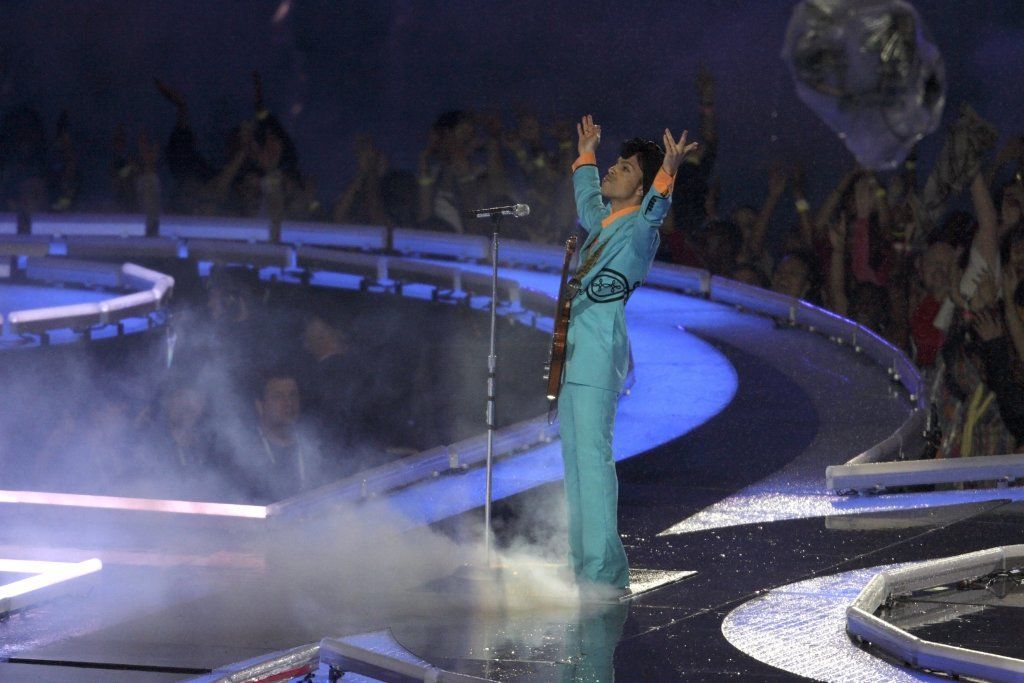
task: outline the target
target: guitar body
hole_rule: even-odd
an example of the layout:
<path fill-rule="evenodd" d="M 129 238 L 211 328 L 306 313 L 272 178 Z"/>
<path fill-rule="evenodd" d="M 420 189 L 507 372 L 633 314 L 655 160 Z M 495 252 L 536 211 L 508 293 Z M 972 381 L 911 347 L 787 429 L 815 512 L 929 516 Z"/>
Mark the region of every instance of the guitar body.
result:
<path fill-rule="evenodd" d="M 569 282 L 569 267 L 577 245 L 577 238 L 574 234 L 567 240 L 561 277 L 558 300 L 555 313 L 552 340 L 544 376 L 547 381 L 547 391 L 546 395 L 549 401 L 556 401 L 560 392 L 564 370 L 566 354 L 567 337 L 571 308 L 571 302 L 578 288 Z"/>

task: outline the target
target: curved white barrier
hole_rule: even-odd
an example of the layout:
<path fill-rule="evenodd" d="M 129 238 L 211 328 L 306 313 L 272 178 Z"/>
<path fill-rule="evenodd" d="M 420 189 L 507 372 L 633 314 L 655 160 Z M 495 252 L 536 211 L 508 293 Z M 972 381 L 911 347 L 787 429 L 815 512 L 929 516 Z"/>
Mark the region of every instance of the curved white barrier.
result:
<path fill-rule="evenodd" d="M 57 329 L 89 329 L 101 325 L 116 324 L 128 318 L 145 317 L 161 309 L 173 290 L 174 278 L 128 262 L 120 266 L 67 259 L 43 258 L 39 259 L 31 258 L 26 267 L 26 274 L 30 279 L 58 283 L 72 282 L 86 285 L 115 288 L 143 288 L 142 291 L 115 297 L 104 301 L 16 311 L 11 312 L 4 323 L 8 332 L 15 335 L 32 334 L 43 335 Z"/>
<path fill-rule="evenodd" d="M 847 610 L 847 631 L 856 638 L 870 643 L 887 654 L 916 668 L 944 672 L 950 675 L 975 677 L 990 681 L 1013 682 L 1024 680 L 1024 660 L 937 643 L 919 638 L 875 615 L 878 609 L 894 596 L 916 592 L 1015 568 L 1024 565 L 1024 544 L 989 549 L 881 572 L 869 581 Z"/>

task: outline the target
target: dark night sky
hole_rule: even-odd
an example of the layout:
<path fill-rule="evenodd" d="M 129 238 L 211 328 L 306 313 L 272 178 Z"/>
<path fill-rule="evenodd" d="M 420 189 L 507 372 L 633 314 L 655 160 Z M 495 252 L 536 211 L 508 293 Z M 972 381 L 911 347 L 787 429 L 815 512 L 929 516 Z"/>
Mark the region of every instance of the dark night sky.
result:
<path fill-rule="evenodd" d="M 799 101 L 779 53 L 793 2 L 769 0 L 633 3 L 539 1 L 499 2 L 337 2 L 293 0 L 287 18 L 272 22 L 281 1 L 128 0 L 7 2 L 1 4 L 6 37 L 0 45 L 0 108 L 30 103 L 52 127 L 62 107 L 70 109 L 91 192 L 103 193 L 112 131 L 117 123 L 164 138 L 173 124 L 173 110 L 151 86 L 154 75 L 166 79 L 187 94 L 205 154 L 219 161 L 223 134 L 250 112 L 250 70 L 263 72 L 268 103 L 283 118 L 296 139 L 303 167 L 318 178 L 324 196 L 335 194 L 348 174 L 351 138 L 358 131 L 370 131 L 398 166 L 412 166 L 430 123 L 443 109 L 464 108 L 511 113 L 524 106 L 545 117 L 592 112 L 605 127 L 606 146 L 634 133 L 657 138 L 663 126 L 697 128 L 694 78 L 700 60 L 717 76 L 721 150 L 717 170 L 723 179 L 725 205 L 758 200 L 764 191 L 763 173 L 772 159 L 805 164 L 813 197 L 851 161 L 837 137 Z M 946 60 L 948 79 L 946 121 L 965 100 L 999 126 L 1003 138 L 1024 128 L 1018 113 L 1024 108 L 1024 12 L 1020 0 L 918 0 L 917 6 Z M 925 160 L 938 148 L 935 134 L 924 145 Z"/>

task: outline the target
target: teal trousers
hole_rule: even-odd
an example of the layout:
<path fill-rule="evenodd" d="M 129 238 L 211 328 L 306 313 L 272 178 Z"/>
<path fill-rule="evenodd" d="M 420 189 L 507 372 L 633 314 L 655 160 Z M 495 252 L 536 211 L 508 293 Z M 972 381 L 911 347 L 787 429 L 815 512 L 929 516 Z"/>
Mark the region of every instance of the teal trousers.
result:
<path fill-rule="evenodd" d="M 564 481 L 568 515 L 569 560 L 578 582 L 591 582 L 625 589 L 629 584 L 627 559 L 617 528 L 618 482 L 612 452 L 612 438 L 618 396 L 612 391 L 567 382 L 562 388 L 558 400 L 561 442 L 565 476 Z"/>
<path fill-rule="evenodd" d="M 630 603 L 603 605 L 597 609 L 583 609 L 576 624 L 570 624 L 570 631 L 566 635 L 564 643 L 567 661 L 563 666 L 560 679 L 562 683 L 612 683 L 615 679 L 614 654 L 618 643 L 622 636 L 625 623 L 629 615 Z"/>

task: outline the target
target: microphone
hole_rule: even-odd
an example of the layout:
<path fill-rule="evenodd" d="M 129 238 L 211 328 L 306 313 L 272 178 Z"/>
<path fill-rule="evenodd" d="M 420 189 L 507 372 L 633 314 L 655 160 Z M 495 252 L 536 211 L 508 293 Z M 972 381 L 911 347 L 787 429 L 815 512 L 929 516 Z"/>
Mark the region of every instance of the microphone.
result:
<path fill-rule="evenodd" d="M 472 210 L 465 212 L 469 215 L 475 218 L 490 218 L 496 216 L 512 216 L 515 218 L 521 218 L 530 215 L 530 207 L 526 204 L 520 203 L 518 204 Z"/>

